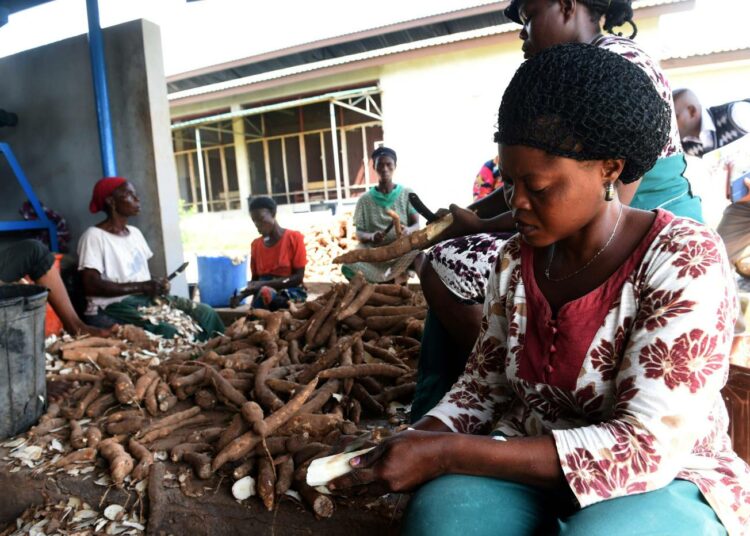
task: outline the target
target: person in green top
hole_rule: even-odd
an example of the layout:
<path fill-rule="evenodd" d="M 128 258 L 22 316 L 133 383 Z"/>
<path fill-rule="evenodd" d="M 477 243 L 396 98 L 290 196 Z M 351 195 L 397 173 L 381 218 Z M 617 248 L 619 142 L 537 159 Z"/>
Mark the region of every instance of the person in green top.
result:
<path fill-rule="evenodd" d="M 395 150 L 385 147 L 379 147 L 370 155 L 380 182 L 358 199 L 354 214 L 354 223 L 357 237 L 362 247 L 377 247 L 389 244 L 397 238 L 395 226 L 390 226 L 393 220 L 387 211 L 395 211 L 403 225 L 403 234 L 409 234 L 419 228 L 418 214 L 409 203 L 408 196 L 412 189 L 394 183 L 393 178 L 397 165 L 397 156 Z M 370 282 L 379 283 L 394 280 L 403 274 L 413 263 L 419 252 L 415 251 L 391 261 L 376 263 L 361 262 L 344 265 L 341 270 L 349 280 L 359 271 Z"/>

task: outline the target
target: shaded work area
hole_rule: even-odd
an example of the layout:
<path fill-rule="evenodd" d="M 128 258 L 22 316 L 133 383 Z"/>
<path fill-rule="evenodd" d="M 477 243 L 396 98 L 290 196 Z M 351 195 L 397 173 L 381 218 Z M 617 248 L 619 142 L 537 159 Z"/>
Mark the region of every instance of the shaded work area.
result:
<path fill-rule="evenodd" d="M 67 223 L 66 245 L 74 248 L 83 232 L 98 221 L 99 216 L 89 213 L 88 206 L 93 185 L 104 173 L 98 133 L 96 104 L 87 36 L 82 35 L 0 59 L 0 84 L 3 96 L 0 107 L 17 114 L 18 124 L 0 129 L 1 140 L 10 147 L 42 207 L 58 213 Z M 164 276 L 182 264 L 183 255 L 179 231 L 178 192 L 168 120 L 168 113 L 159 28 L 150 22 L 139 20 L 104 29 L 104 51 L 107 62 L 112 133 L 117 144 L 116 172 L 130 179 L 143 199 L 140 213 L 133 223 L 142 230 L 154 253 L 150 266 L 152 273 Z M 0 222 L 21 220 L 19 213 L 27 198 L 5 158 L 0 158 L 0 195 L 3 201 L 0 211 Z M 0 241 L 7 243 L 35 236 L 19 231 L 14 233 L 0 233 Z M 177 279 L 173 286 L 182 296 L 187 294 L 185 279 Z"/>
<path fill-rule="evenodd" d="M 630 0 L 510 0 L 503 14 L 519 26 L 525 61 L 515 67 L 494 115 L 497 157 L 483 165 L 475 203 L 432 211 L 397 173 L 399 157 L 393 146 L 365 147 L 384 131 L 379 88 L 363 84 L 295 100 L 239 105 L 203 118 L 185 116 L 168 131 L 157 84 L 163 84 L 147 23 L 121 25 L 121 39 L 110 42 L 116 73 L 151 95 L 135 113 L 126 94 L 118 127 L 147 128 L 140 184 L 113 176 L 97 180 L 88 210 L 107 217 L 81 234 L 78 266 L 87 294 L 87 320 L 101 330 L 44 339 L 44 288 L 17 284 L 0 287 L 0 338 L 0 394 L 8 394 L 0 418 L 0 484 L 25 488 L 0 510 L 8 526 L 0 536 L 79 531 L 128 535 L 227 532 L 426 535 L 634 534 L 740 535 L 750 526 L 750 374 L 746 359 L 748 303 L 738 309 L 738 287 L 747 282 L 731 268 L 730 235 L 705 226 L 701 199 L 692 191 L 676 104 L 659 64 L 634 41 L 639 29 Z M 202 217 L 246 204 L 259 236 L 250 245 L 251 281 L 220 293 L 232 312 L 170 295 L 169 283 L 186 265 L 172 271 L 170 239 L 179 188 Z M 325 265 L 345 278 L 313 290 L 305 287 L 309 233 L 280 226 L 276 207 L 321 200 L 323 209 L 359 193 L 352 217 L 313 237 Z M 108 153 L 99 89 L 94 89 L 104 175 L 118 168 Z M 750 203 L 750 178 L 743 177 L 732 204 Z M 142 71 L 131 76 L 127 56 L 143 52 Z M 171 142 L 177 149 L 177 174 L 164 154 Z M 158 251 L 152 252 L 137 226 L 148 229 Z M 348 161 L 347 135 L 360 162 Z M 414 271 L 421 284 L 408 285 Z M 629 38 L 615 29 L 630 27 Z"/>

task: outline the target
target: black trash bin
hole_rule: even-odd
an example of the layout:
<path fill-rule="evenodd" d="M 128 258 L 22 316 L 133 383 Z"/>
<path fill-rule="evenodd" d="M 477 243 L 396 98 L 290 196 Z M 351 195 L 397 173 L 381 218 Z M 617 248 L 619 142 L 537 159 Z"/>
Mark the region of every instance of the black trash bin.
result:
<path fill-rule="evenodd" d="M 16 435 L 25 431 L 39 419 L 46 405 L 44 334 L 47 294 L 47 288 L 34 285 L 0 285 L 0 439 Z"/>

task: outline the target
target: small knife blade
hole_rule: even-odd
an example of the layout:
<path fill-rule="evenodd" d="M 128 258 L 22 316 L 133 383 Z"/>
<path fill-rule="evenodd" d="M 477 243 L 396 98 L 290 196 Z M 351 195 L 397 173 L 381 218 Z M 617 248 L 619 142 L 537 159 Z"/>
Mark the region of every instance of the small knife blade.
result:
<path fill-rule="evenodd" d="M 179 274 L 183 272 L 189 263 L 189 261 L 186 261 L 166 278 L 170 281 L 177 277 Z"/>

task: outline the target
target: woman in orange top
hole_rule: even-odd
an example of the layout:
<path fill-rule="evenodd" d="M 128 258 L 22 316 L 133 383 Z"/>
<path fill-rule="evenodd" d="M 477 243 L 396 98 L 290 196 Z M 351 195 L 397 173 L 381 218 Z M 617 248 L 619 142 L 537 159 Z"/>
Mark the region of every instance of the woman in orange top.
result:
<path fill-rule="evenodd" d="M 270 197 L 255 197 L 249 204 L 251 218 L 261 236 L 251 243 L 251 280 L 243 291 L 232 298 L 231 304 L 234 308 L 247 296 L 254 295 L 251 307 L 274 310 L 288 306 L 288 301 L 303 302 L 308 295 L 303 287 L 303 282 L 306 263 L 306 252 L 303 235 L 299 232 L 282 228 L 275 219 L 277 206 Z"/>

